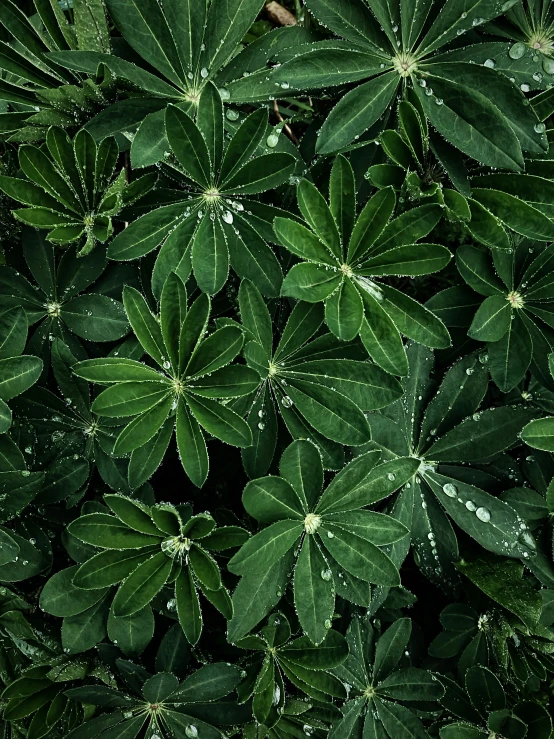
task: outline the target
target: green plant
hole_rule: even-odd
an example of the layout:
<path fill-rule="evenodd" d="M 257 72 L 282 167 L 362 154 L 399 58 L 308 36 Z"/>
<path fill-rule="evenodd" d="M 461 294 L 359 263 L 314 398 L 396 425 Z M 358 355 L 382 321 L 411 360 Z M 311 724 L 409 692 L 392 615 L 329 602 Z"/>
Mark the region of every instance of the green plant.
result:
<path fill-rule="evenodd" d="M 552 268 L 554 241 L 554 47 L 552 3 L 544 0 L 299 0 L 2 0 L 0 16 L 0 738 L 21 739 L 553 739 L 554 662 L 554 338 Z"/>

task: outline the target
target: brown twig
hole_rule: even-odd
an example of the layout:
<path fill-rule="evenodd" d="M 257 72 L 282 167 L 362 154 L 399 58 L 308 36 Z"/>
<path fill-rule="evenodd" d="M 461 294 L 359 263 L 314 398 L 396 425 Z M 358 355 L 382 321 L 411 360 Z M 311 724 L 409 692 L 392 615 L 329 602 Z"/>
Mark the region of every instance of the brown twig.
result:
<path fill-rule="evenodd" d="M 284 122 L 285 120 L 281 114 L 279 109 L 278 102 L 275 98 L 273 101 L 273 108 L 276 116 L 280 122 L 284 123 L 283 129 L 284 129 L 286 133 L 293 142 L 297 145 L 300 143 L 298 139 L 288 124 Z"/>
<path fill-rule="evenodd" d="M 284 26 L 291 26 L 297 24 L 297 20 L 293 13 L 292 13 L 277 2 L 273 1 L 266 3 L 265 7 L 266 13 L 270 21 L 277 25 Z"/>

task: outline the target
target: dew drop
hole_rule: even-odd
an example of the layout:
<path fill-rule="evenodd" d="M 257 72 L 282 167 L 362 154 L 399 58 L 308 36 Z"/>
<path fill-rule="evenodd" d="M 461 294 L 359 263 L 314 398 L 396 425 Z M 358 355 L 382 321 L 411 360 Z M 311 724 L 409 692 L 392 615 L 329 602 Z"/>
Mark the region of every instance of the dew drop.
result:
<path fill-rule="evenodd" d="M 510 57 L 515 60 L 522 58 L 526 52 L 526 48 L 525 44 L 521 42 L 517 42 L 510 48 L 508 53 Z"/>
<path fill-rule="evenodd" d="M 454 498 L 457 496 L 457 489 L 455 485 L 451 483 L 445 483 L 442 488 L 444 493 L 449 497 Z"/>
<path fill-rule="evenodd" d="M 322 579 L 325 581 L 330 581 L 332 577 L 332 573 L 330 569 L 324 569 L 326 570 L 322 570 L 320 574 Z"/>
<path fill-rule="evenodd" d="M 478 507 L 476 511 L 476 515 L 479 520 L 485 523 L 487 523 L 490 521 L 491 517 L 490 511 L 486 508 L 482 507 Z"/>
<path fill-rule="evenodd" d="M 542 62 L 542 66 L 545 73 L 548 74 L 553 75 L 554 73 L 554 59 L 550 57 L 544 57 Z"/>
<path fill-rule="evenodd" d="M 542 122 L 535 124 L 534 127 L 535 132 L 540 134 L 544 133 L 546 129 L 546 125 Z"/>
<path fill-rule="evenodd" d="M 282 398 L 281 402 L 284 407 L 288 409 L 292 407 L 294 403 L 292 399 L 287 395 Z"/>
<path fill-rule="evenodd" d="M 229 211 L 225 211 L 222 215 L 222 220 L 229 224 L 232 224 L 234 219 L 233 214 Z"/>
<path fill-rule="evenodd" d="M 278 145 L 279 141 L 279 136 L 276 134 L 271 134 L 267 137 L 266 142 L 268 147 L 270 148 L 274 148 Z"/>

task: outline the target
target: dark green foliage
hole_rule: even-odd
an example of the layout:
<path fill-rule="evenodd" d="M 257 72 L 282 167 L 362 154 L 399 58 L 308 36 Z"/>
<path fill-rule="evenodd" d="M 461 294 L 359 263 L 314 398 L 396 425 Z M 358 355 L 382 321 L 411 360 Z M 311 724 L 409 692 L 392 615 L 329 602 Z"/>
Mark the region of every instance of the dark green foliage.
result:
<path fill-rule="evenodd" d="M 16 739 L 552 739 L 554 666 L 554 93 L 554 4 L 545 0 L 134 0 L 0 0 L 0 738 Z"/>

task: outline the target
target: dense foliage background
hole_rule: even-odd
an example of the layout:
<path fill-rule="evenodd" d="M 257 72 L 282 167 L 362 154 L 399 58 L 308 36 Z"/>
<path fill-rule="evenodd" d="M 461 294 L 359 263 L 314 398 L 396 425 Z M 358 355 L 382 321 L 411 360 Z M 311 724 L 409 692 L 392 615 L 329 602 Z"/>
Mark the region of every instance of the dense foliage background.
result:
<path fill-rule="evenodd" d="M 554 4 L 534 0 L 177 0 L 0 0 L 0 612 L 1 737 L 8 739 L 324 738 L 347 739 L 548 739 L 552 736 L 554 661 L 554 457 Z"/>

